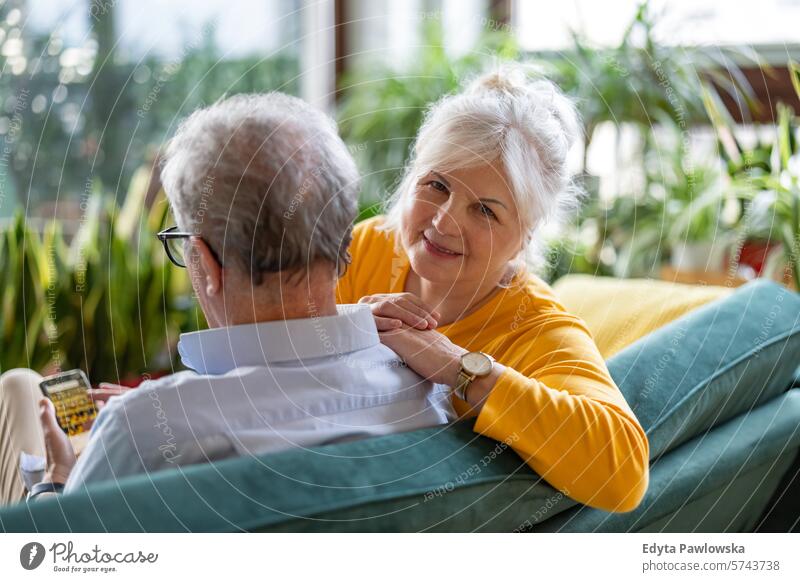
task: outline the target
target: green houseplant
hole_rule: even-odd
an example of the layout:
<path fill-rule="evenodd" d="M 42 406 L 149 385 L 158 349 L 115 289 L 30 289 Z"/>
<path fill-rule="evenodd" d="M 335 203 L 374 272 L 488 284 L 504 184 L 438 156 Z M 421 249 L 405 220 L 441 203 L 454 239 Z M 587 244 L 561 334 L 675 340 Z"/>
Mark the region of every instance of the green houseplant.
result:
<path fill-rule="evenodd" d="M 778 110 L 777 143 L 777 161 L 769 173 L 755 177 L 752 181 L 753 188 L 743 188 L 741 191 L 745 197 L 752 195 L 749 208 L 759 209 L 769 217 L 768 241 L 778 241 L 782 252 L 773 252 L 766 258 L 765 275 L 774 278 L 790 277 L 795 288 L 800 290 L 800 150 L 798 146 L 797 135 L 800 124 L 792 109 L 786 106 L 779 106 Z M 790 66 L 795 83 L 795 87 L 800 97 L 800 68 L 793 62 Z M 759 206 L 751 203 L 759 199 L 767 201 Z"/>
<path fill-rule="evenodd" d="M 707 107 L 719 138 L 719 149 L 731 180 L 731 189 L 740 203 L 740 219 L 737 225 L 739 244 L 730 254 L 732 266 L 745 261 L 745 256 L 755 254 L 747 247 L 752 245 L 758 252 L 756 274 L 760 274 L 763 265 L 763 275 L 776 279 L 791 280 L 795 288 L 800 289 L 800 147 L 798 143 L 800 124 L 794 110 L 778 102 L 775 138 L 760 141 L 753 147 L 745 147 L 736 136 L 731 118 L 713 100 L 707 100 Z M 800 65 L 790 60 L 788 68 L 795 91 L 800 98 Z"/>
<path fill-rule="evenodd" d="M 39 235 L 29 227 L 21 213 L 16 215 L 0 237 L 0 263 L 4 267 L 0 271 L 0 282 L 3 290 L 0 317 L 0 337 L 2 341 L 0 352 L 0 367 L 2 371 L 21 366 L 41 368 L 50 360 L 45 333 L 45 320 L 47 313 L 45 306 L 45 291 L 51 284 L 51 272 L 46 268 L 46 255 Z"/>
<path fill-rule="evenodd" d="M 647 151 L 656 147 L 652 140 L 654 126 L 672 126 L 685 130 L 695 124 L 708 122 L 702 96 L 704 91 L 717 95 L 718 90 L 728 92 L 743 100 L 748 108 L 758 109 L 752 89 L 743 74 L 720 51 L 701 47 L 684 48 L 665 45 L 657 40 L 655 32 L 659 18 L 648 1 L 644 1 L 639 6 L 625 30 L 619 43 L 611 47 L 594 47 L 583 32 L 571 30 L 572 47 L 562 52 L 540 55 L 549 64 L 554 78 L 562 88 L 577 100 L 585 128 L 584 171 L 586 171 L 586 159 L 596 128 L 606 121 L 618 128 L 623 124 L 635 128 L 639 134 L 642 150 Z M 746 50 L 730 48 L 726 50 L 746 59 L 750 56 Z M 619 163 L 620 134 L 617 130 L 616 155 Z"/>
<path fill-rule="evenodd" d="M 93 382 L 110 381 L 135 384 L 143 377 L 172 370 L 176 356 L 174 349 L 179 333 L 203 327 L 205 323 L 191 293 L 188 279 L 168 262 L 154 234 L 169 221 L 166 201 L 157 202 L 148 214 L 137 218 L 133 231 L 123 234 L 117 231 L 120 215 L 114 200 L 97 189 L 85 199 L 85 212 L 79 230 L 68 245 L 57 221 L 49 222 L 41 235 L 29 225 L 20 211 L 0 236 L 0 259 L 4 266 L 0 281 L 4 289 L 0 328 L 2 343 L 0 370 L 26 366 L 44 372 L 59 369 L 82 368 Z"/>

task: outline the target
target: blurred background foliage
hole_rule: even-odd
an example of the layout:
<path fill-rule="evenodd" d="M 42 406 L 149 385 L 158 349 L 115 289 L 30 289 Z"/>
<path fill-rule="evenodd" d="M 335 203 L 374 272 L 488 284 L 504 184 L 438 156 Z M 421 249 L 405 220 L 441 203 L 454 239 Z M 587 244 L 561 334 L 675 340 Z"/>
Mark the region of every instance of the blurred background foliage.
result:
<path fill-rule="evenodd" d="M 153 235 L 167 225 L 169 212 L 165 199 L 156 202 L 148 214 L 126 215 L 113 200 L 96 189 L 85 200 L 85 216 L 76 234 L 67 242 L 57 221 L 49 221 L 42 233 L 30 227 L 20 211 L 5 229 L 0 240 L 0 284 L 4 290 L 0 328 L 3 348 L 0 352 L 0 367 L 5 370 L 23 365 L 43 372 L 82 367 L 93 381 L 105 380 L 136 384 L 142 374 L 154 375 L 173 368 L 178 363 L 175 345 L 180 333 L 206 327 L 202 313 L 191 297 L 190 283 L 184 273 L 175 269 L 166 257 L 161 244 Z"/>
<path fill-rule="evenodd" d="M 91 32 L 80 46 L 69 46 L 57 35 L 23 31 L 18 15 L 23 0 L 11 0 L 0 4 L 0 221 L 0 258 L 2 285 L 0 372 L 19 365 L 40 370 L 84 368 L 92 380 L 130 381 L 177 367 L 175 345 L 179 333 L 205 326 L 184 273 L 169 264 L 154 234 L 171 220 L 157 177 L 158 153 L 180 119 L 198 107 L 230 94 L 276 90 L 300 94 L 301 59 L 291 51 L 249 56 L 229 56 L 217 45 L 214 25 L 205 26 L 173 59 L 149 53 L 140 59 L 121 59 L 115 46 L 115 2 L 92 16 Z M 548 234 L 547 267 L 541 275 L 550 283 L 569 272 L 624 277 L 659 277 L 665 265 L 791 280 L 800 289 L 800 162 L 797 113 L 783 105 L 775 124 L 755 142 L 738 138 L 741 129 L 722 105 L 725 95 L 733 95 L 748 112 L 762 107 L 735 62 L 758 63 L 757 56 L 744 49 L 719 50 L 665 46 L 652 33 L 659 17 L 645 1 L 633 14 L 618 44 L 599 47 L 575 30 L 568 50 L 532 53 L 522 50 L 511 29 L 486 21 L 485 31 L 470 50 L 457 55 L 447 50 L 441 18 L 422 19 L 420 41 L 405 63 L 361 60 L 341 72 L 335 115 L 364 176 L 360 219 L 377 213 L 398 179 L 429 104 L 456 91 L 485 68 L 510 60 L 530 62 L 577 100 L 585 135 L 574 178 L 590 193 L 579 213 L 559 230 Z M 613 164 L 636 174 L 637 180 L 614 182 L 612 196 L 603 193 L 587 161 L 592 148 L 607 148 L 610 129 Z M 710 128 L 713 155 L 698 155 L 686 136 L 698 128 Z M 800 96 L 800 72 L 790 63 L 796 90 Z"/>
<path fill-rule="evenodd" d="M 57 35 L 46 36 L 33 33 L 19 36 L 11 57 L 0 51 L 0 94 L 4 96 L 5 109 L 22 129 L 11 134 L 5 133 L 4 140 L 11 151 L 9 163 L 10 175 L 4 178 L 4 191 L 32 209 L 43 202 L 75 199 L 75 193 L 83 193 L 87 183 L 99 179 L 109 190 L 124 195 L 128 183 L 139 166 L 152 162 L 156 150 L 169 136 L 183 117 L 195 109 L 231 94 L 277 90 L 294 94 L 298 92 L 298 63 L 296 58 L 282 53 L 266 59 L 256 56 L 223 60 L 211 25 L 204 27 L 198 37 L 184 49 L 179 58 L 168 60 L 149 54 L 138 62 L 106 63 L 113 58 L 113 37 L 103 40 L 102 29 L 112 23 L 101 20 L 96 23 L 97 38 L 88 38 L 81 48 L 66 48 Z M 7 15 L 15 3 L 7 1 L 0 11 L 0 36 L 9 39 L 21 34 L 20 29 L 8 25 Z M 23 74 L 13 74 L 15 64 L 24 61 L 28 68 Z M 102 18 L 112 20 L 114 12 L 110 9 Z"/>

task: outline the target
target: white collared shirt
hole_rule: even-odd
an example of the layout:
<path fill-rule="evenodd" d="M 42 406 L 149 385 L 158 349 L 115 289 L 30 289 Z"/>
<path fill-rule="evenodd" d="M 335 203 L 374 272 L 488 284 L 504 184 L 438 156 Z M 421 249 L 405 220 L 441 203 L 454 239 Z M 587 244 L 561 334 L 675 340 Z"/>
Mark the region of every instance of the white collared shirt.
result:
<path fill-rule="evenodd" d="M 95 420 L 89 443 L 72 471 L 64 492 L 70 492 L 85 484 L 160 469 L 242 455 L 257 455 L 295 447 L 307 447 L 410 430 L 448 423 L 456 418 L 447 387 L 432 384 L 409 369 L 393 351 L 381 344 L 370 309 L 365 305 L 340 305 L 336 316 L 268 322 L 205 330 L 181 335 L 179 350 L 183 363 L 191 370 L 143 383 L 138 389 L 110 400 Z"/>

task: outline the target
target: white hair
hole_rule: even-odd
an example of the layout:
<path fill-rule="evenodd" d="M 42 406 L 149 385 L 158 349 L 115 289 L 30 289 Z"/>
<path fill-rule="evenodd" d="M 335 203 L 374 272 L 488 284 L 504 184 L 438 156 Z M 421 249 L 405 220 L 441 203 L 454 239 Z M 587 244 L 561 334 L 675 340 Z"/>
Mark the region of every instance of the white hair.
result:
<path fill-rule="evenodd" d="M 161 178 L 180 229 L 201 236 L 225 265 L 231 261 L 251 276 L 254 285 L 261 284 L 262 274 L 302 269 L 319 260 L 329 261 L 341 269 L 349 260 L 348 249 L 357 208 L 359 177 L 354 161 L 339 136 L 334 122 L 319 110 L 297 98 L 274 92 L 269 94 L 237 95 L 196 111 L 182 123 L 167 148 Z"/>
<path fill-rule="evenodd" d="M 500 160 L 509 181 L 521 222 L 530 241 L 525 249 L 528 266 L 539 269 L 542 261 L 542 241 L 536 235 L 544 224 L 559 224 L 568 212 L 579 207 L 582 191 L 571 182 L 567 167 L 567 156 L 579 133 L 578 116 L 573 102 L 550 81 L 541 77 L 532 77 L 528 68 L 516 63 L 482 75 L 473 81 L 462 93 L 446 96 L 430 107 L 412 149 L 411 159 L 397 188 L 387 203 L 385 229 L 399 231 L 402 218 L 402 207 L 413 191 L 419 178 L 432 170 L 445 171 L 484 165 Z"/>

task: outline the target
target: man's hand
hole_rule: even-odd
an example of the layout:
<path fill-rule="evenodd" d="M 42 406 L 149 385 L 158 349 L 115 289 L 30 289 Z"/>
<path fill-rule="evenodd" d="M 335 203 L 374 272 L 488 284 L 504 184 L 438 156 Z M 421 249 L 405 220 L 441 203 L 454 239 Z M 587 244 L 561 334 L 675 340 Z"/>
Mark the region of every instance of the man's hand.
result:
<path fill-rule="evenodd" d="M 122 395 L 134 389 L 133 388 L 107 383 L 100 383 L 99 388 L 95 389 L 89 389 L 88 392 L 90 397 L 93 401 L 98 411 L 102 409 L 106 405 L 108 400 L 113 397 Z"/>
<path fill-rule="evenodd" d="M 47 398 L 41 398 L 40 403 L 40 421 L 43 429 L 47 461 L 47 471 L 43 482 L 49 482 L 66 483 L 70 473 L 76 462 L 76 455 L 67 436 L 58 424 L 53 403 Z"/>

